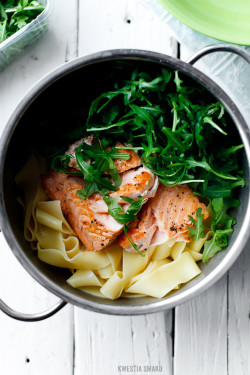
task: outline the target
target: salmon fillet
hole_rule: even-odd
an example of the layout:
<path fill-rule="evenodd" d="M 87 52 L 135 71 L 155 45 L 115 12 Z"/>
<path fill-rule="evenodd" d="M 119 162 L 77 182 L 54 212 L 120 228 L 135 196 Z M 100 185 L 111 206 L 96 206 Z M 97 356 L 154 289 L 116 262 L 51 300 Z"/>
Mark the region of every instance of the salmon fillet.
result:
<path fill-rule="evenodd" d="M 114 162 L 116 166 L 119 173 L 122 173 L 128 170 L 141 166 L 142 164 L 141 160 L 138 154 L 132 150 L 122 149 L 118 149 L 119 152 L 124 153 L 129 153 L 131 157 L 127 160 L 121 159 L 115 159 Z M 79 166 L 75 158 L 75 154 L 76 150 L 80 145 L 83 141 L 89 145 L 93 145 L 94 141 L 94 136 L 93 134 L 81 139 L 70 145 L 68 150 L 64 154 L 69 154 L 73 156 L 74 158 L 75 159 L 71 159 L 69 163 L 69 167 L 79 170 L 80 170 Z M 117 143 L 116 147 L 120 147 L 124 146 L 120 143 Z M 111 148 L 109 147 L 106 149 L 108 150 Z"/>
<path fill-rule="evenodd" d="M 76 194 L 77 190 L 82 189 L 85 183 L 83 179 L 78 177 L 73 177 L 63 173 L 58 173 L 52 170 L 44 178 L 42 184 L 44 189 L 51 199 L 60 201 L 62 210 L 66 218 L 78 237 L 89 251 L 95 250 L 96 251 L 103 249 L 116 239 L 123 230 L 123 225 L 119 224 L 108 212 L 108 208 L 101 195 L 96 193 L 83 200 Z M 146 199 L 154 195 L 158 186 L 158 178 L 150 171 L 146 167 L 141 167 L 136 170 L 132 170 L 125 172 L 121 175 L 123 183 L 120 187 L 119 190 L 111 195 L 116 196 L 122 207 L 125 212 L 130 205 L 121 198 L 120 195 L 131 197 L 135 199 L 141 195 Z"/>
<path fill-rule="evenodd" d="M 85 200 L 83 200 L 76 194 L 77 190 L 83 189 L 84 184 L 84 180 L 80 178 L 70 176 L 63 173 L 58 173 L 52 170 L 44 177 L 42 184 L 44 189 L 52 200 L 60 200 L 62 211 L 66 218 L 78 237 L 89 251 L 97 251 L 103 249 L 116 239 L 123 229 L 123 225 L 119 224 L 107 211 L 107 206 L 100 195 L 97 192 Z"/>
<path fill-rule="evenodd" d="M 193 191 L 186 185 L 184 185 L 169 187 L 160 184 L 155 196 L 147 202 L 140 212 L 139 218 L 132 223 L 127 233 L 129 237 L 137 246 L 140 251 L 148 248 L 151 246 L 160 244 L 165 242 L 171 238 L 176 238 L 177 241 L 190 241 L 188 228 L 186 227 L 192 225 L 189 215 L 196 218 L 196 212 L 198 208 L 202 208 L 202 213 L 204 216 L 204 221 L 208 216 L 208 212 L 204 204 L 199 202 L 198 198 L 193 195 Z M 118 238 L 118 242 L 122 247 L 128 251 L 135 251 L 124 233 Z"/>

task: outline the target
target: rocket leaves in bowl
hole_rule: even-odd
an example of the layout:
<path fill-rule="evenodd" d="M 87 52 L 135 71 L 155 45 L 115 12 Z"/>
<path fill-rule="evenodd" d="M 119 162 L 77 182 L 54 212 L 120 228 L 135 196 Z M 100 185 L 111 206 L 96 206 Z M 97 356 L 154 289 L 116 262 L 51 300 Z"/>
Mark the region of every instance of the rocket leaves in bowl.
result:
<path fill-rule="evenodd" d="M 0 1 L 0 43 L 1 43 L 8 38 L 35 19 L 45 8 L 42 4 L 35 0 L 7 0 L 5 1 Z"/>

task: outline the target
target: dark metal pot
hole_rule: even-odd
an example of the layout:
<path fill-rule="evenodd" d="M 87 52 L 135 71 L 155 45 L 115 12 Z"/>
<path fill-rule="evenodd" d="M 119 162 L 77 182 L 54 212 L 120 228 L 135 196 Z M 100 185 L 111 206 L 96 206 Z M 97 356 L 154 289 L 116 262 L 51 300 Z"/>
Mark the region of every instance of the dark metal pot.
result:
<path fill-rule="evenodd" d="M 218 45 L 208 47 L 200 51 L 187 62 L 183 62 L 175 58 L 153 52 L 137 50 L 115 50 L 102 52 L 85 57 L 79 58 L 60 67 L 38 82 L 19 104 L 9 121 L 1 138 L 0 151 L 0 180 L 1 186 L 0 209 L 0 225 L 7 241 L 14 254 L 27 271 L 41 284 L 50 291 L 62 299 L 55 307 L 41 314 L 30 315 L 18 313 L 11 309 L 0 300 L 0 309 L 15 319 L 30 321 L 40 320 L 50 316 L 64 306 L 68 302 L 83 308 L 108 314 L 127 315 L 145 314 L 162 311 L 184 302 L 196 296 L 217 281 L 229 268 L 241 252 L 249 237 L 250 207 L 249 173 L 250 163 L 250 140 L 249 129 L 241 114 L 235 105 L 222 89 L 208 77 L 192 66 L 199 58 L 212 52 L 226 51 L 238 54 L 250 63 L 250 55 L 244 50 L 236 46 Z M 246 186 L 241 190 L 239 198 L 242 203 L 235 213 L 237 221 L 227 249 L 219 253 L 206 265 L 201 265 L 202 273 L 173 294 L 161 299 L 146 297 L 111 301 L 92 296 L 70 287 L 66 282 L 66 270 L 47 265 L 38 259 L 36 252 L 32 251 L 29 244 L 25 241 L 23 233 L 23 225 L 19 207 L 16 198 L 16 189 L 14 178 L 17 172 L 25 162 L 31 147 L 34 143 L 38 132 L 36 127 L 37 119 L 43 118 L 46 114 L 51 115 L 54 120 L 54 127 L 60 128 L 58 121 L 57 113 L 70 109 L 84 97 L 84 93 L 89 90 L 94 92 L 96 85 L 100 86 L 102 81 L 102 74 L 107 72 L 111 68 L 114 60 L 134 60 L 135 64 L 142 62 L 147 65 L 160 64 L 171 69 L 176 69 L 182 72 L 203 86 L 224 105 L 236 128 L 244 146 L 244 157 Z M 13 161 L 13 152 L 16 157 Z"/>

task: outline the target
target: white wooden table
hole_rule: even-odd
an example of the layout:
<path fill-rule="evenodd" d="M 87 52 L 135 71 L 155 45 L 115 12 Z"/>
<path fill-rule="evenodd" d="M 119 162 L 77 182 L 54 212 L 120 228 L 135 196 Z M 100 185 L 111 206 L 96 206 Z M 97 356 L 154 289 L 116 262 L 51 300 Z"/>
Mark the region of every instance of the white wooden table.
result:
<path fill-rule="evenodd" d="M 82 310 L 69 305 L 52 318 L 38 323 L 24 323 L 13 320 L 0 312 L 0 375 L 36 375 L 81 375 L 110 375 L 131 373 L 136 374 L 197 375 L 250 375 L 250 326 L 249 322 L 250 300 L 250 248 L 244 250 L 238 261 L 224 277 L 206 292 L 189 302 L 165 313 L 134 317 L 124 317 L 108 316 Z M 24 95 L 40 78 L 64 62 L 79 56 L 106 49 L 119 48 L 134 48 L 147 49 L 176 56 L 178 51 L 177 45 L 164 23 L 159 22 L 158 18 L 136 0 L 55 0 L 54 8 L 51 16 L 49 33 L 38 44 L 27 49 L 24 54 L 4 71 L 0 73 L 0 127 L 2 131 L 9 117 L 19 101 Z M 0 297 L 11 306 L 24 312 L 36 312 L 44 310 L 54 304 L 57 299 L 34 281 L 18 263 L 1 234 L 0 291 Z M 181 57 L 185 56 L 185 46 L 180 46 Z M 145 366 L 154 366 L 150 370 Z"/>

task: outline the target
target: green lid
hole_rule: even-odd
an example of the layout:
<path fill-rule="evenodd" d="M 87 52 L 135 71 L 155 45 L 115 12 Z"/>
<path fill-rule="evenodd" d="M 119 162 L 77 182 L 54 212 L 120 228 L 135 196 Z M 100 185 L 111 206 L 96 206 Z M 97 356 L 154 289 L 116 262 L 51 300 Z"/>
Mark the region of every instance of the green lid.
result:
<path fill-rule="evenodd" d="M 166 8 L 168 12 L 185 24 L 193 29 L 213 38 L 231 43 L 245 45 L 250 45 L 250 0 L 158 0 L 161 5 Z"/>

